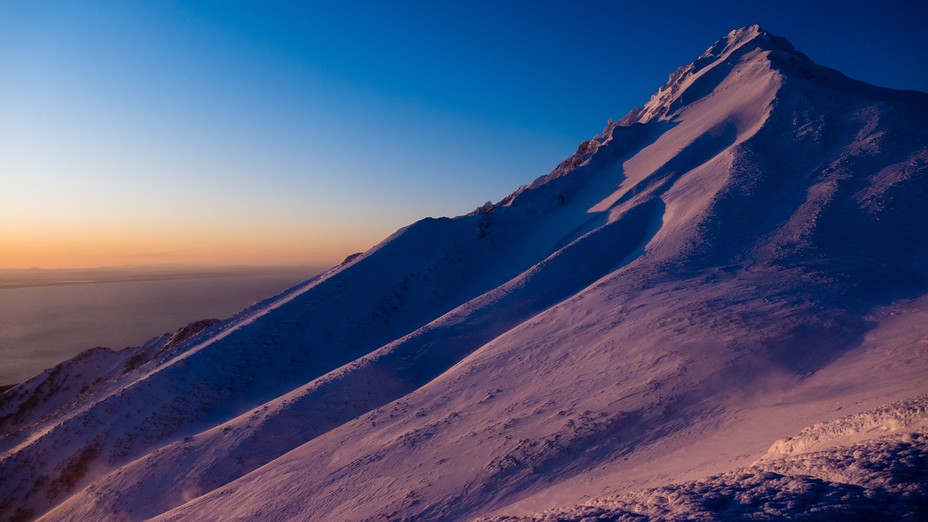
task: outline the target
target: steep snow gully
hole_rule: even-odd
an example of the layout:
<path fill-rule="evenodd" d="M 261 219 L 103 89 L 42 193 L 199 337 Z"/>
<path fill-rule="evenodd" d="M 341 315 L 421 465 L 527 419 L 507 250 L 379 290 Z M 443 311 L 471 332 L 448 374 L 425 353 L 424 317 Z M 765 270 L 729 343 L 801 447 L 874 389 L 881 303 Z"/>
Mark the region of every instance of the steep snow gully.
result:
<path fill-rule="evenodd" d="M 865 411 L 928 393 L 928 139 L 928 94 L 869 86 L 812 62 L 781 38 L 755 25 L 731 32 L 691 64 L 677 70 L 648 103 L 608 126 L 549 174 L 463 217 L 420 220 L 335 268 L 224 321 L 200 323 L 132 350 L 90 350 L 0 395 L 0 518 L 22 520 L 466 519 L 483 516 L 564 519 L 787 517 L 811 513 L 865 516 L 889 501 L 903 518 L 925 515 L 924 407 L 901 402 L 908 419 Z M 826 435 L 770 445 L 805 427 L 838 419 L 841 436 Z M 847 471 L 855 466 L 891 469 L 890 477 Z M 818 460 L 797 456 L 807 443 Z"/>

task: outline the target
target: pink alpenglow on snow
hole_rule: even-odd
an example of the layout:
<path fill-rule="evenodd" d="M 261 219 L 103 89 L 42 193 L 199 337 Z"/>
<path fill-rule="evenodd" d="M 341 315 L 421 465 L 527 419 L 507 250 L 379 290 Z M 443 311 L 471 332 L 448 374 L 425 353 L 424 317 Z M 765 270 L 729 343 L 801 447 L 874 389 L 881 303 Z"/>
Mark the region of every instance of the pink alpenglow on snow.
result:
<path fill-rule="evenodd" d="M 455 520 L 786 519 L 924 519 L 928 514 L 928 408 L 928 126 L 928 94 L 873 87 L 816 64 L 783 39 L 753 25 L 730 33 L 689 65 L 679 68 L 645 105 L 611 124 L 550 173 L 465 216 L 417 221 L 355 258 L 221 322 L 200 324 L 127 351 L 90 350 L 0 395 L 0 518 L 26 520 Z"/>

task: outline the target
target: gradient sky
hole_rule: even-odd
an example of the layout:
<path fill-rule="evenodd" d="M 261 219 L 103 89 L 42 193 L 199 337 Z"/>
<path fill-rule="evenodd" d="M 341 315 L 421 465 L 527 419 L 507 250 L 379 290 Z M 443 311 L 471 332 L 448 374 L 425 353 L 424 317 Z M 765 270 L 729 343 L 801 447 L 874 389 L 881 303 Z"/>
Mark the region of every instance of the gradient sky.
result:
<path fill-rule="evenodd" d="M 9 1 L 0 2 L 0 268 L 109 266 L 160 263 L 247 264 L 307 264 L 339 262 L 348 253 L 367 249 L 398 228 L 423 217 L 462 214 L 546 173 L 612 119 L 645 102 L 677 66 L 688 63 L 729 30 L 756 22 L 790 41 L 817 62 L 877 85 L 928 91 L 928 3 L 922 1 L 840 2 L 768 2 L 762 8 L 746 2 L 367 2 Z"/>

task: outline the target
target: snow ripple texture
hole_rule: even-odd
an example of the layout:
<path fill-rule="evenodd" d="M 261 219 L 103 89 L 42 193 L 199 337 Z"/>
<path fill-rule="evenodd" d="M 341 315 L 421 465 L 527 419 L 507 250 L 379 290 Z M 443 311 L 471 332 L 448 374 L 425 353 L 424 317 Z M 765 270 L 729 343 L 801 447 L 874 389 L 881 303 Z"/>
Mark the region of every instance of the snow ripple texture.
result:
<path fill-rule="evenodd" d="M 673 520 L 721 521 L 728 520 L 901 520 L 914 522 L 928 519 L 928 437 L 925 427 L 928 420 L 928 398 L 921 397 L 810 427 L 788 440 L 797 443 L 787 453 L 781 440 L 763 460 L 750 466 L 699 480 L 663 486 L 633 493 L 595 500 L 583 505 L 555 510 L 531 516 L 504 516 L 485 518 L 482 522 L 567 522 Z M 826 447 L 827 442 L 852 439 L 867 439 L 856 443 Z"/>

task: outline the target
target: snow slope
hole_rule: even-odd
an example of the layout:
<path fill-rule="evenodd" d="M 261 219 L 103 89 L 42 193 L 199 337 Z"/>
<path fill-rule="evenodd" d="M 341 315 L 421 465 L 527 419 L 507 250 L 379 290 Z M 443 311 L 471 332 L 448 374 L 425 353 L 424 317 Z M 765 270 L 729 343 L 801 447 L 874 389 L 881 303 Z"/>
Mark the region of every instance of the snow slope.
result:
<path fill-rule="evenodd" d="M 804 520 L 924 520 L 928 515 L 928 491 L 923 487 L 928 481 L 928 398 L 923 396 L 916 399 L 897 403 L 808 428 L 788 441 L 805 447 L 798 451 L 796 445 L 784 453 L 783 441 L 778 441 L 759 462 L 730 472 L 689 482 L 664 486 L 591 501 L 581 505 L 549 511 L 532 516 L 505 516 L 486 518 L 486 522 L 624 520 L 777 520 L 800 517 Z M 822 435 L 838 433 L 858 439 L 853 443 L 844 437 L 832 438 Z"/>
<path fill-rule="evenodd" d="M 775 440 L 813 424 L 926 393 L 928 336 L 928 170 L 928 95 L 871 87 L 813 63 L 782 39 L 754 26 L 733 31 L 690 65 L 679 69 L 646 105 L 610 125 L 549 174 L 464 217 L 423 220 L 401 230 L 369 251 L 225 321 L 193 327 L 190 338 L 158 339 L 131 352 L 88 352 L 0 395 L 0 518 L 53 520 L 118 519 L 461 519 L 484 515 L 529 514 L 594 498 L 724 473 L 757 460 Z"/>

